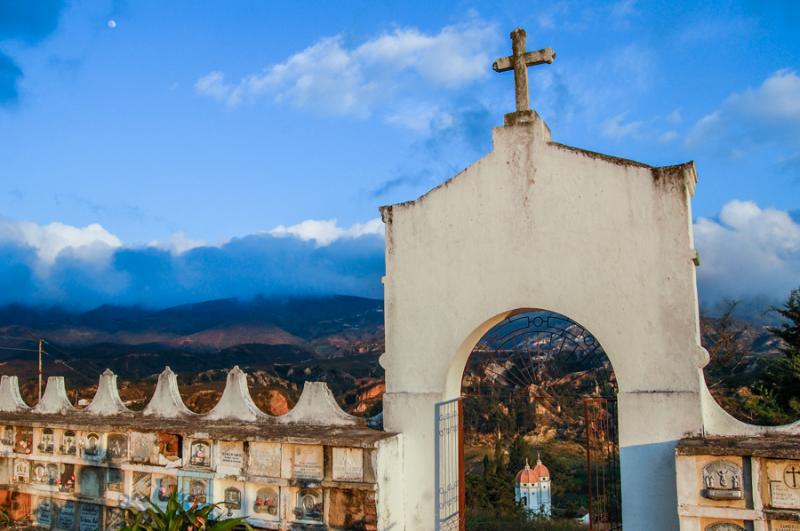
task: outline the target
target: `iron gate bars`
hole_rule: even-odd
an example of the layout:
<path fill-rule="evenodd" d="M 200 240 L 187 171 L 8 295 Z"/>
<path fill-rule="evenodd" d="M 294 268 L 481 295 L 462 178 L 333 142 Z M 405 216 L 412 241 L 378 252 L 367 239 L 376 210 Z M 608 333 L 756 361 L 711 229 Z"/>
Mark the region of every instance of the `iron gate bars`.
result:
<path fill-rule="evenodd" d="M 465 494 L 463 442 L 463 408 L 461 399 L 454 399 L 448 401 L 437 403 L 435 407 L 435 466 L 436 474 L 435 497 L 435 531 L 465 531 Z"/>
<path fill-rule="evenodd" d="M 613 531 L 622 529 L 621 518 L 621 496 L 618 459 L 619 454 L 616 429 L 616 400 L 592 397 L 583 399 L 586 442 L 589 517 L 589 531 Z"/>

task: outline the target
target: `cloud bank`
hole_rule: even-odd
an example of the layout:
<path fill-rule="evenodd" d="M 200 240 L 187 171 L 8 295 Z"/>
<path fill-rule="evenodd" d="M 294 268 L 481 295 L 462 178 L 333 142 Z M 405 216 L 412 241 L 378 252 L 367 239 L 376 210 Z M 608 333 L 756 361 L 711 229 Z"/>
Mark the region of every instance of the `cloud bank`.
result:
<path fill-rule="evenodd" d="M 701 265 L 697 271 L 700 296 L 704 303 L 713 304 L 722 299 L 741 300 L 760 299 L 773 303 L 780 303 L 787 298 L 791 289 L 800 287 L 800 225 L 788 212 L 760 207 L 751 201 L 731 201 L 724 206 L 717 219 L 699 218 L 694 226 L 695 244 L 700 253 Z"/>
<path fill-rule="evenodd" d="M 95 224 L 82 228 L 56 223 L 41 226 L 34 223 L 0 219 L 0 303 L 53 304 L 82 309 L 91 308 L 106 303 L 160 307 L 225 297 L 288 296 L 344 294 L 372 297 L 382 297 L 381 277 L 384 270 L 382 227 L 378 219 L 344 229 L 332 221 L 311 220 L 289 227 L 279 227 L 270 233 L 256 234 L 233 239 L 216 247 L 188 239 L 182 234 L 175 235 L 166 242 L 155 242 L 139 247 L 127 246 L 104 228 Z"/>
<path fill-rule="evenodd" d="M 84 309 L 107 303 L 157 307 L 229 297 L 324 295 L 341 294 L 381 298 L 383 294 L 380 279 L 384 272 L 383 224 L 377 219 L 343 228 L 333 220 L 309 220 L 213 245 L 177 234 L 168 240 L 137 247 L 129 246 L 98 224 L 78 228 L 58 222 L 43 225 L 0 218 L 0 304 L 16 302 L 60 305 Z M 792 288 L 800 287 L 800 221 L 785 211 L 763 208 L 750 201 L 732 201 L 725 205 L 717 218 L 699 218 L 694 225 L 695 240 L 701 259 L 697 277 L 703 306 L 712 307 L 724 299 L 760 301 L 761 306 L 783 302 Z"/>

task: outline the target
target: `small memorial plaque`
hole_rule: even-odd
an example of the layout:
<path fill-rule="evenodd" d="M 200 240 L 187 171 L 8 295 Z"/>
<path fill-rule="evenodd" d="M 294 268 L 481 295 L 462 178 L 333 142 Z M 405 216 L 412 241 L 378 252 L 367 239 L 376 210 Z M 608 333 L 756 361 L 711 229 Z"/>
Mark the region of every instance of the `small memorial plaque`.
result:
<path fill-rule="evenodd" d="M 251 475 L 270 477 L 281 477 L 281 445 L 276 443 L 252 442 L 249 446 L 248 471 Z"/>
<path fill-rule="evenodd" d="M 800 531 L 800 521 L 774 520 L 770 522 L 770 531 Z"/>
<path fill-rule="evenodd" d="M 101 527 L 100 517 L 101 513 L 101 505 L 83 503 L 80 505 L 79 518 L 79 531 L 99 531 Z"/>
<path fill-rule="evenodd" d="M 75 529 L 75 523 L 76 503 L 73 501 L 65 501 L 58 512 L 58 515 L 56 521 L 56 528 L 62 530 L 69 530 L 71 531 Z"/>
<path fill-rule="evenodd" d="M 322 479 L 323 475 L 323 447 L 315 445 L 293 445 L 292 460 L 292 477 L 298 479 Z"/>
<path fill-rule="evenodd" d="M 703 469 L 703 477 L 704 487 L 701 493 L 703 497 L 715 500 L 738 500 L 743 499 L 742 480 L 742 474 L 741 467 L 737 464 L 733 462 L 722 460 L 717 460 L 706 465 Z"/>
<path fill-rule="evenodd" d="M 770 505 L 775 508 L 779 508 L 800 509 L 800 462 L 796 461 L 767 461 L 767 474 L 769 481 Z"/>
<path fill-rule="evenodd" d="M 341 448 L 335 447 L 333 450 L 333 479 L 340 481 L 355 481 L 360 482 L 363 478 L 363 450 L 356 448 Z"/>
<path fill-rule="evenodd" d="M 219 455 L 219 460 L 217 464 L 217 471 L 223 474 L 236 475 L 240 474 L 244 461 L 244 447 L 242 442 L 226 441 L 221 441 L 218 443 Z"/>

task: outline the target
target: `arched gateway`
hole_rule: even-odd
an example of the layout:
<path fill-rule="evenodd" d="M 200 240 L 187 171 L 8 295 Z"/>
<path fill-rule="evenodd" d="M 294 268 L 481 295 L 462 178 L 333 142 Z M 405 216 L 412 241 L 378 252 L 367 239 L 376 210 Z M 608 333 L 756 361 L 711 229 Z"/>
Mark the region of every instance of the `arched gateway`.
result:
<path fill-rule="evenodd" d="M 436 517 L 435 408 L 438 403 L 458 398 L 466 361 L 478 341 L 495 325 L 521 309 L 544 308 L 567 316 L 589 329 L 603 346 L 613 366 L 619 387 L 619 433 L 624 523 L 627 529 L 653 531 L 678 529 L 674 449 L 679 438 L 702 430 L 700 369 L 708 358 L 700 346 L 690 203 L 697 177 L 693 163 L 659 168 L 570 147 L 552 141 L 549 128 L 535 112 L 526 110 L 527 92 L 522 102 L 517 84 L 518 111 L 506 116 L 506 125 L 493 130 L 493 151 L 460 174 L 416 200 L 381 208 L 386 228 L 386 353 L 380 361 L 386 370 L 387 392 L 384 399 L 385 429 L 403 434 L 403 469 L 396 492 L 402 492 L 406 529 L 434 530 Z M 499 69 L 525 51 L 515 43 L 515 57 L 499 61 Z"/>

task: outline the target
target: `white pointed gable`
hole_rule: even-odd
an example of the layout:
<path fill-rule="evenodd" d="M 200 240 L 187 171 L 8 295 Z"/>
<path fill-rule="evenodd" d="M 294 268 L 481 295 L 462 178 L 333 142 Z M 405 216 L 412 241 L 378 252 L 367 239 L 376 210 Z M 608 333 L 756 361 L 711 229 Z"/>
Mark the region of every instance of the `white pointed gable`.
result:
<path fill-rule="evenodd" d="M 0 411 L 7 412 L 13 412 L 27 410 L 31 408 L 26 404 L 22 398 L 19 390 L 18 377 L 3 375 L 0 381 Z"/>
<path fill-rule="evenodd" d="M 211 420 L 233 420 L 254 421 L 258 419 L 268 417 L 255 404 L 250 395 L 247 380 L 247 375 L 236 365 L 228 374 L 225 388 L 219 401 L 215 406 L 204 418 Z"/>
<path fill-rule="evenodd" d="M 37 413 L 48 414 L 64 414 L 76 410 L 69 400 L 66 392 L 64 376 L 50 376 L 48 378 L 46 388 L 41 400 L 32 410 Z"/>
<path fill-rule="evenodd" d="M 117 375 L 113 373 L 110 369 L 106 369 L 100 377 L 98 388 L 92 401 L 84 411 L 90 414 L 99 415 L 111 415 L 130 412 L 120 398 L 117 385 Z"/>
<path fill-rule="evenodd" d="M 185 416 L 196 415 L 184 403 L 180 395 L 176 374 L 167 366 L 159 376 L 157 384 L 154 394 L 143 412 L 144 416 L 153 416 L 165 418 L 175 418 Z"/>
<path fill-rule="evenodd" d="M 293 423 L 324 426 L 338 426 L 363 424 L 364 420 L 348 414 L 340 408 L 326 383 L 322 382 L 305 382 L 303 391 L 297 403 L 293 409 L 277 419 L 282 423 Z"/>

